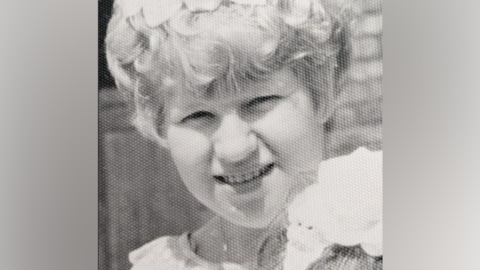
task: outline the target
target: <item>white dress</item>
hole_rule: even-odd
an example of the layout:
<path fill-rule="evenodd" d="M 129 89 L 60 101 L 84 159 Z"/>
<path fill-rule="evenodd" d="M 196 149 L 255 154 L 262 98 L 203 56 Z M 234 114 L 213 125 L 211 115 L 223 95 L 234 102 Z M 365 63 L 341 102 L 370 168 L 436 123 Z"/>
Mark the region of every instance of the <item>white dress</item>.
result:
<path fill-rule="evenodd" d="M 255 269 L 255 265 L 242 265 L 226 263 L 215 263 L 207 261 L 201 258 L 192 251 L 190 243 L 190 233 L 186 233 L 179 236 L 164 236 L 149 243 L 130 253 L 129 259 L 133 266 L 130 270 L 216 270 L 234 270 Z"/>
<path fill-rule="evenodd" d="M 201 258 L 191 249 L 190 240 L 190 234 L 186 233 L 179 236 L 168 236 L 162 237 L 151 242 L 130 253 L 129 258 L 133 266 L 130 270 L 243 270 L 247 269 L 270 270 L 274 269 L 279 270 L 283 269 L 283 256 L 277 256 L 284 251 L 285 241 L 285 232 L 276 235 L 266 242 L 265 251 L 259 255 L 259 266 L 253 264 L 243 265 L 224 263 L 223 264 L 210 262 Z M 337 245 L 332 245 L 320 256 L 319 260 L 315 264 L 319 267 L 308 267 L 308 269 L 345 269 L 346 263 L 351 266 L 346 269 L 379 270 L 383 268 L 383 257 L 370 257 L 359 246 L 349 247 L 344 247 Z"/>

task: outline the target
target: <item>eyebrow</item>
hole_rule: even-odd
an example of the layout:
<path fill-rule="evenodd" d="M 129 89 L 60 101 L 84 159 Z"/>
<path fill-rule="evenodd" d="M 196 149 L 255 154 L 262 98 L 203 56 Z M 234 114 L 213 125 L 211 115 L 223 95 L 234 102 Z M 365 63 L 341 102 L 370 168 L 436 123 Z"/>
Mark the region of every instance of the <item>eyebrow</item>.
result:
<path fill-rule="evenodd" d="M 207 98 L 224 97 L 228 97 L 232 94 L 245 91 L 245 88 L 239 87 L 240 83 L 230 82 L 226 82 L 226 87 L 217 87 L 219 83 L 219 79 L 215 79 L 206 86 L 202 87 L 201 94 L 202 95 Z M 247 74 L 247 76 L 238 77 L 230 79 L 237 82 L 243 80 L 248 81 L 252 83 L 259 83 L 266 82 L 273 77 L 272 71 L 258 76 L 254 76 Z M 223 75 L 222 80 L 228 81 L 227 77 Z"/>

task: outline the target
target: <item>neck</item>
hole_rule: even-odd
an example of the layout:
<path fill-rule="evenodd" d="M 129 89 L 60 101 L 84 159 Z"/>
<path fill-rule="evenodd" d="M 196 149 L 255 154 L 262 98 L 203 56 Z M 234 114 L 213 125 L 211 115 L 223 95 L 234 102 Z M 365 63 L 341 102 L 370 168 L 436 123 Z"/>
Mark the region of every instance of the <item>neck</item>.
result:
<path fill-rule="evenodd" d="M 272 232 L 272 227 L 258 229 L 252 228 L 248 228 L 236 225 L 217 217 L 212 219 L 208 224 L 194 234 L 193 237 L 195 243 L 197 255 L 209 261 L 216 262 L 227 262 L 240 264 L 244 264 L 257 261 L 260 250 L 267 238 Z"/>

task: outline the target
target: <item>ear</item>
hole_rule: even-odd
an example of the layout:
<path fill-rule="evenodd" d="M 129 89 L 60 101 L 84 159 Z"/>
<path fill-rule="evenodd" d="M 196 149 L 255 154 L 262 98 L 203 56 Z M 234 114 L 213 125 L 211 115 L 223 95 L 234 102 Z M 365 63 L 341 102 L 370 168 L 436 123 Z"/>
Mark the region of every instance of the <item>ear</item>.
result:
<path fill-rule="evenodd" d="M 141 106 L 143 104 L 136 103 L 136 111 L 133 116 L 132 122 L 138 132 L 142 135 L 147 139 L 155 143 L 164 148 L 169 149 L 168 141 L 165 130 L 165 126 L 159 118 L 162 119 L 161 117 L 155 117 L 151 110 L 147 107 Z"/>
<path fill-rule="evenodd" d="M 167 149 L 167 150 L 171 148 L 170 147 L 167 140 L 166 136 L 163 136 L 158 133 L 155 133 L 155 138 L 149 138 L 156 143 L 161 147 Z"/>
<path fill-rule="evenodd" d="M 159 130 L 154 127 L 156 126 L 149 123 L 144 119 L 137 116 L 133 118 L 133 124 L 138 132 L 142 135 L 147 139 L 155 143 L 164 148 L 169 148 L 168 142 L 167 138 L 157 131 L 157 130 Z"/>
<path fill-rule="evenodd" d="M 160 136 L 156 136 L 155 141 L 155 142 L 163 148 L 167 149 L 168 151 L 169 147 L 168 140 L 165 138 Z"/>
<path fill-rule="evenodd" d="M 166 149 L 169 149 L 169 145 L 166 132 L 165 127 L 164 121 L 161 114 L 159 114 L 156 119 L 155 122 L 156 122 L 155 129 L 155 137 L 154 141 L 160 145 L 162 147 Z"/>

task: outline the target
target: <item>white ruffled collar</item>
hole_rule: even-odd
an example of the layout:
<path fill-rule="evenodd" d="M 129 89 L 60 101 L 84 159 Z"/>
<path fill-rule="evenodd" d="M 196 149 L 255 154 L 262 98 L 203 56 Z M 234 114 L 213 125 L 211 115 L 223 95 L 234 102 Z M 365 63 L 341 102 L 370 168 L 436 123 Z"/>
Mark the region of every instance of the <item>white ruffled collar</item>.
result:
<path fill-rule="evenodd" d="M 179 247 L 183 252 L 185 257 L 193 262 L 206 268 L 206 269 L 225 270 L 234 270 L 249 269 L 253 269 L 257 266 L 252 263 L 241 265 L 236 264 L 232 263 L 215 263 L 204 259 L 197 255 L 194 250 L 193 244 L 191 240 L 192 234 L 190 233 L 185 233 L 179 237 L 178 241 Z"/>

